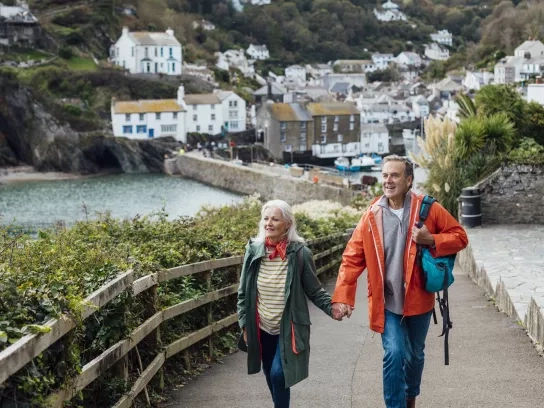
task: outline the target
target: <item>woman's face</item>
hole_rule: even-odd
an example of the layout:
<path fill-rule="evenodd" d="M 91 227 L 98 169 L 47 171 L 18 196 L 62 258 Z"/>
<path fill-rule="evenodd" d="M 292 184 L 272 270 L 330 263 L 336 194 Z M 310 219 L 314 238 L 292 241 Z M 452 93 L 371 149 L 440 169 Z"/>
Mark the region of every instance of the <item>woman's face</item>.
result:
<path fill-rule="evenodd" d="M 282 212 L 279 208 L 275 207 L 269 207 L 264 210 L 263 219 L 265 231 L 265 236 L 270 239 L 274 242 L 278 242 L 285 238 L 287 232 L 290 226 L 288 222 L 284 217 Z"/>

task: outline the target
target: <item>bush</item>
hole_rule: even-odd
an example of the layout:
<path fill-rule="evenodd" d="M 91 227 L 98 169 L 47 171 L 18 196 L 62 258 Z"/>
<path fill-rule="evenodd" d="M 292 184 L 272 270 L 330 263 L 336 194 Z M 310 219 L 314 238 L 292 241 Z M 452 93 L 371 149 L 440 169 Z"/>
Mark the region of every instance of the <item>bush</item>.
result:
<path fill-rule="evenodd" d="M 58 53 L 61 58 L 66 59 L 68 60 L 72 58 L 73 54 L 73 52 L 71 48 L 69 47 L 61 47 Z"/>
<path fill-rule="evenodd" d="M 544 164 L 544 146 L 537 143 L 534 139 L 528 138 L 523 138 L 521 142 L 519 147 L 515 149 L 510 152 L 507 158 L 508 161 L 515 164 L 523 164 L 540 165 Z"/>

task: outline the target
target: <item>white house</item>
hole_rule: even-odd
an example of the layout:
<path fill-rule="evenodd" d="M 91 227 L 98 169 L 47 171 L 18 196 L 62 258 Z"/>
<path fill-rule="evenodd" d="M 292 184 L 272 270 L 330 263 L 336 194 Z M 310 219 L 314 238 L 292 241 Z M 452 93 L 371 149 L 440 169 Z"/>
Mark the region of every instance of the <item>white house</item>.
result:
<path fill-rule="evenodd" d="M 469 90 L 473 90 L 478 91 L 484 86 L 489 84 L 493 81 L 494 77 L 493 73 L 487 72 L 466 72 L 465 77 L 462 82 L 463 86 Z"/>
<path fill-rule="evenodd" d="M 419 95 L 411 98 L 412 109 L 414 114 L 416 118 L 427 118 L 430 110 L 428 101 L 427 100 L 423 95 Z"/>
<path fill-rule="evenodd" d="M 117 101 L 112 98 L 111 110 L 112 126 L 114 136 L 125 137 L 132 139 L 142 139 L 171 136 L 183 142 L 186 142 L 185 113 L 185 108 L 183 100 L 183 90 L 178 90 L 178 99 L 152 100 L 124 101 Z"/>
<path fill-rule="evenodd" d="M 435 43 L 430 43 L 432 44 L 426 44 L 425 47 L 425 56 L 432 60 L 439 60 L 443 61 L 448 59 L 450 55 L 448 49 L 440 45 Z"/>
<path fill-rule="evenodd" d="M 399 10 L 380 10 L 374 9 L 374 14 L 378 20 L 383 22 L 400 21 L 407 21 L 407 18 L 405 14 Z"/>
<path fill-rule="evenodd" d="M 269 5 L 271 4 L 271 0 L 250 0 L 250 3 L 253 5 L 261 6 L 264 5 Z"/>
<path fill-rule="evenodd" d="M 544 56 L 540 55 L 535 57 L 529 58 L 531 59 L 524 58 L 520 72 L 521 80 L 526 80 L 533 76 L 537 76 L 541 75 L 544 70 Z"/>
<path fill-rule="evenodd" d="M 124 27 L 122 31 L 122 35 L 110 49 L 110 57 L 113 64 L 123 67 L 133 74 L 138 73 L 160 73 L 170 75 L 182 75 L 182 47 L 179 41 L 175 38 L 173 30 L 167 29 L 165 33 L 153 32 L 130 32 L 128 28 Z"/>
<path fill-rule="evenodd" d="M 496 64 L 494 68 L 494 84 L 511 84 L 515 83 L 516 77 L 516 68 L 514 64 L 510 64 L 504 59 Z"/>
<path fill-rule="evenodd" d="M 307 64 L 305 67 L 307 73 L 313 77 L 316 78 L 321 78 L 328 74 L 332 74 L 333 72 L 333 67 L 327 64 L 312 64 L 314 65 Z"/>
<path fill-rule="evenodd" d="M 372 60 L 374 63 L 377 69 L 382 70 L 386 69 L 392 61 L 393 63 L 395 59 L 393 55 L 394 54 L 391 54 L 373 53 L 375 54 L 372 54 Z"/>
<path fill-rule="evenodd" d="M 400 65 L 405 65 L 420 66 L 422 65 L 422 61 L 421 57 L 417 54 L 413 52 L 402 52 L 395 58 L 395 62 Z"/>
<path fill-rule="evenodd" d="M 256 60 L 265 60 L 271 57 L 270 56 L 270 55 L 266 45 L 255 45 L 251 44 L 248 48 L 246 52 L 250 57 Z"/>
<path fill-rule="evenodd" d="M 333 67 L 335 67 L 340 71 L 338 72 L 349 73 L 373 72 L 378 69 L 372 60 L 337 60 L 333 63 Z"/>
<path fill-rule="evenodd" d="M 246 127 L 247 118 L 246 101 L 234 92 L 232 91 L 215 91 L 222 105 L 222 111 L 223 125 L 226 130 L 231 133 L 245 131 Z"/>
<path fill-rule="evenodd" d="M 111 111 L 113 134 L 119 137 L 127 137 L 133 139 L 142 139 L 171 136 L 185 143 L 187 139 L 186 134 L 190 132 L 213 134 L 221 133 L 223 127 L 230 132 L 246 131 L 246 102 L 234 92 L 226 91 L 219 91 L 209 94 L 185 94 L 183 84 L 178 88 L 177 99 L 125 101 L 112 100 Z"/>
<path fill-rule="evenodd" d="M 544 105 L 544 84 L 540 83 L 536 83 L 534 84 L 530 84 L 528 85 L 527 94 L 527 101 L 530 102 L 536 102 L 542 105 Z"/>
<path fill-rule="evenodd" d="M 381 155 L 389 154 L 389 132 L 385 125 L 381 124 L 361 124 L 361 140 L 360 144 L 361 148 L 361 153 L 377 153 Z"/>
<path fill-rule="evenodd" d="M 514 56 L 519 57 L 527 57 L 527 53 L 529 58 L 533 58 L 539 56 L 544 55 L 544 45 L 541 41 L 537 40 L 527 40 L 515 49 Z"/>
<path fill-rule="evenodd" d="M 285 77 L 287 78 L 294 79 L 298 79 L 301 81 L 305 82 L 306 80 L 306 69 L 303 67 L 299 65 L 291 65 L 285 69 Z"/>
<path fill-rule="evenodd" d="M 435 42 L 439 44 L 451 46 L 453 45 L 453 41 L 452 34 L 447 30 L 440 30 L 436 33 L 429 34 L 433 42 Z"/>
<path fill-rule="evenodd" d="M 415 120 L 415 115 L 412 109 L 403 104 L 373 104 L 375 105 L 363 106 L 361 112 L 361 124 L 376 123 L 389 124 L 406 122 Z"/>
<path fill-rule="evenodd" d="M 193 29 L 198 29 L 196 28 L 202 27 L 203 30 L 208 31 L 212 31 L 216 28 L 214 24 L 209 21 L 203 19 L 199 21 L 193 21 Z"/>

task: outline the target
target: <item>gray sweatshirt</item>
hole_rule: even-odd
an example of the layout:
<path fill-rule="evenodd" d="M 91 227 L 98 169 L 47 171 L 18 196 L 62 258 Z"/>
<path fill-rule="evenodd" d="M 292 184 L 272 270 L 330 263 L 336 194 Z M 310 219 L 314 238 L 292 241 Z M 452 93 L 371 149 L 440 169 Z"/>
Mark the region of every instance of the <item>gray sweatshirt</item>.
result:
<path fill-rule="evenodd" d="M 385 259 L 385 308 L 391 312 L 399 315 L 403 315 L 405 289 L 404 286 L 404 252 L 409 229 L 410 206 L 411 202 L 411 194 L 407 193 L 405 197 L 402 218 L 402 220 L 391 210 L 388 203 L 388 199 L 384 196 L 377 204 L 383 208 L 383 231 Z"/>

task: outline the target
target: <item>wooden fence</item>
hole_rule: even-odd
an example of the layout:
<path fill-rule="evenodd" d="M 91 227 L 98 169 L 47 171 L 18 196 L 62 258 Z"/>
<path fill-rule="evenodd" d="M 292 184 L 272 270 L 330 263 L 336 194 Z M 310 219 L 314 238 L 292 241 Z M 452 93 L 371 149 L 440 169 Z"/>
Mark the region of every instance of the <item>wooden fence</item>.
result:
<path fill-rule="evenodd" d="M 211 306 L 212 302 L 236 294 L 239 284 L 234 284 L 205 294 L 197 298 L 187 300 L 162 310 L 154 310 L 157 304 L 157 288 L 163 282 L 189 275 L 203 274 L 210 289 L 212 271 L 227 267 L 240 266 L 243 261 L 242 255 L 226 258 L 185 265 L 165 270 L 134 280 L 134 272 L 129 270 L 88 296 L 83 303 L 82 320 L 86 319 L 122 293 L 128 291 L 134 295 L 147 296 L 152 310 L 147 311 L 150 316 L 126 338 L 120 341 L 83 366 L 79 375 L 70 382 L 70 386 L 48 396 L 47 401 L 51 407 L 59 408 L 112 367 L 122 367 L 115 372 L 124 380 L 128 382 L 128 352 L 135 349 L 139 363 L 138 377 L 129 391 L 118 400 L 113 408 L 131 407 L 134 400 L 146 387 L 157 374 L 160 388 L 164 386 L 162 367 L 167 359 L 187 349 L 194 344 L 207 338 L 210 356 L 213 356 L 213 334 L 236 323 L 237 317 L 235 310 L 227 317 L 215 322 Z M 50 330 L 46 333 L 27 335 L 0 353 L 0 386 L 14 374 L 73 329 L 76 323 L 66 315 L 50 321 L 44 325 Z M 144 369 L 142 365 L 137 345 L 150 334 L 160 347 L 160 324 L 204 305 L 209 305 L 207 317 L 207 326 L 178 339 L 163 347 L 148 366 Z M 341 256 L 351 232 L 338 233 L 306 242 L 314 253 L 314 258 L 318 275 L 335 269 L 341 261 Z M 188 353 L 185 357 L 186 368 L 191 367 Z"/>

